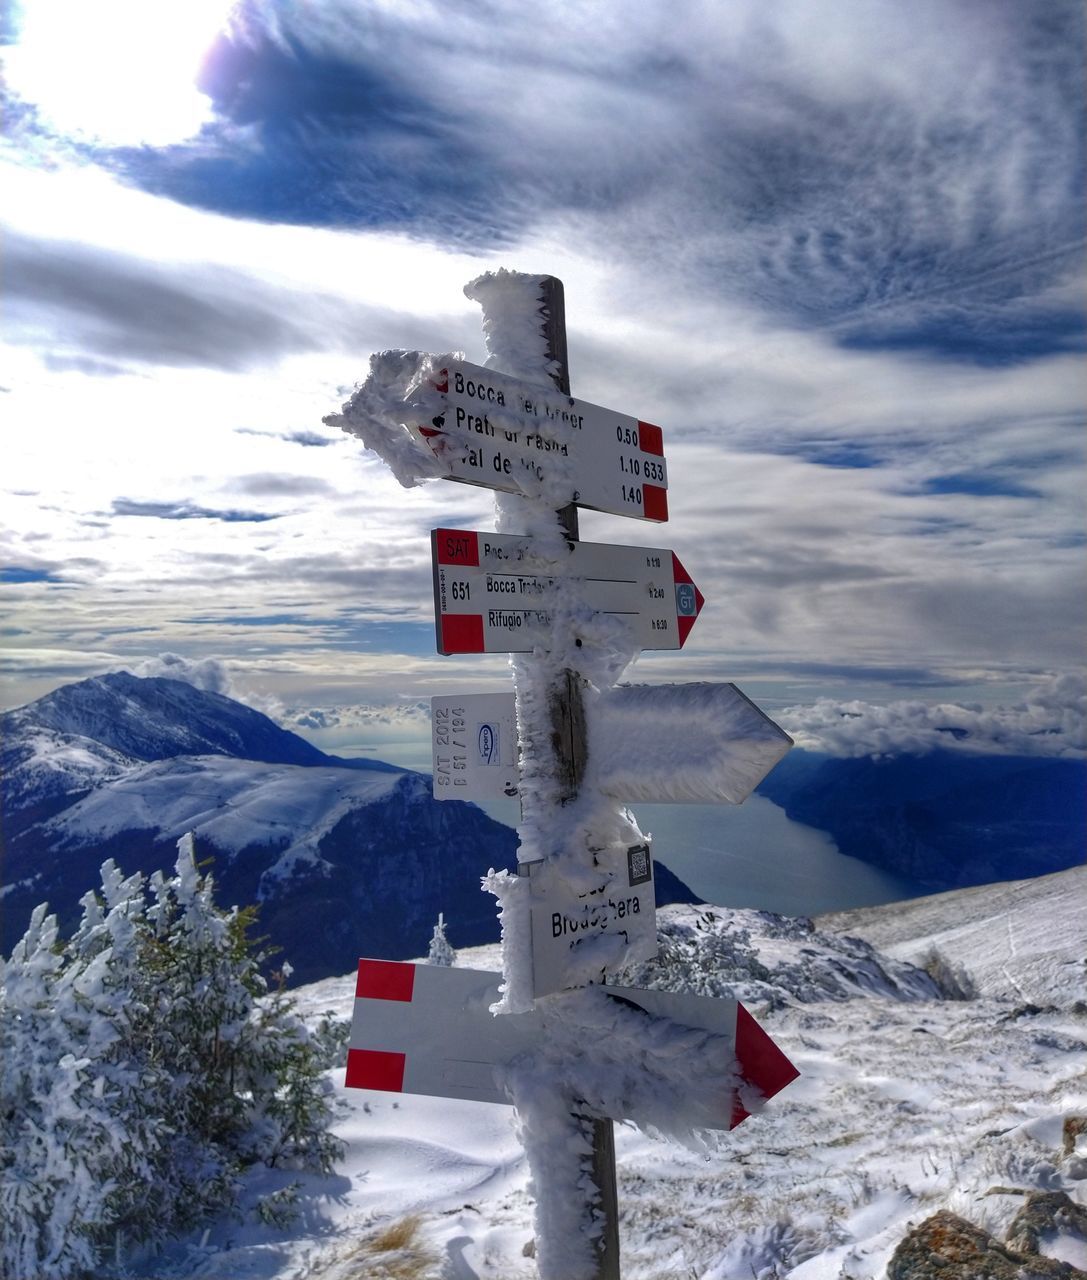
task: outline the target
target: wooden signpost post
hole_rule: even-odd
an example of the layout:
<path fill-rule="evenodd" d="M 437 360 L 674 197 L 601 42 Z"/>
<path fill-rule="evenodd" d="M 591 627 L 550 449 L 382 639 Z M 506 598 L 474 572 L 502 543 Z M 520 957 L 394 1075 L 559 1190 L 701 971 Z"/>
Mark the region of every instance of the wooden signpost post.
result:
<path fill-rule="evenodd" d="M 507 1103 L 517 1064 L 562 1047 L 574 1012 L 608 1023 L 619 1042 L 628 1036 L 642 1076 L 607 1104 L 591 1103 L 592 1036 L 571 1042 L 567 1058 L 553 1061 L 554 1082 L 580 1131 L 592 1137 L 591 1192 L 578 1220 L 594 1240 L 590 1267 L 578 1266 L 578 1280 L 619 1280 L 619 1248 L 612 1120 L 638 1117 L 643 1093 L 686 1089 L 653 1054 L 654 1029 L 679 1027 L 698 1039 L 703 1127 L 730 1128 L 748 1114 L 739 1095 L 750 1088 L 769 1098 L 798 1073 L 742 1006 L 731 1001 L 596 985 L 628 960 L 653 956 L 656 950 L 652 858 L 628 816 L 609 822 L 579 800 L 592 751 L 596 794 L 625 799 L 742 801 L 792 742 L 732 685 L 667 686 L 655 691 L 596 690 L 591 735 L 582 694 L 601 628 L 628 650 L 681 648 L 705 603 L 688 572 L 670 549 L 579 543 L 577 506 L 653 521 L 668 520 L 667 471 L 660 428 L 570 396 L 562 282 L 500 273 L 475 280 L 465 291 L 483 304 L 491 359 L 486 368 L 449 356 L 426 366 L 438 409 L 427 420 L 410 411 L 396 420 L 441 461 L 446 478 L 522 496 L 500 499 L 501 533 L 438 529 L 432 534 L 437 644 L 440 653 L 506 652 L 533 656 L 514 659 L 515 701 L 501 694 L 434 699 L 434 789 L 440 799 L 519 794 L 531 858 L 519 868 L 521 891 L 503 905 L 504 956 L 531 948 L 530 972 L 499 974 L 363 960 L 360 967 L 347 1070 L 347 1086 Z M 653 708 L 654 733 L 671 731 L 697 761 L 686 784 L 629 761 L 608 773 L 607 756 L 642 731 L 646 708 Z M 525 352 L 505 333 L 511 286 L 537 285 L 538 363 L 525 381 Z M 540 1239 L 536 1255 L 546 1280 L 574 1280 L 550 1262 L 559 1244 Z M 335 422 L 354 431 L 351 401 Z M 574 811 L 590 815 L 579 825 L 560 820 Z M 539 1188 L 554 1171 L 532 1167 Z"/>

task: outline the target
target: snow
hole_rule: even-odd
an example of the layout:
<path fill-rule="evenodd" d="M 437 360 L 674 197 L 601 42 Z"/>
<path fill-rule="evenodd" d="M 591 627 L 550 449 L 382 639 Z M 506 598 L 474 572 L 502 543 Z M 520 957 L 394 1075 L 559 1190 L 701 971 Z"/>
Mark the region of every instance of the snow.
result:
<path fill-rule="evenodd" d="M 631 803 L 665 801 L 669 803 L 742 802 L 793 744 L 785 733 L 732 684 L 692 682 L 666 685 L 623 685 L 605 692 L 594 706 L 589 726 L 590 748 L 589 778 L 598 787 Z M 645 725 L 652 725 L 652 733 L 646 734 Z"/>
<path fill-rule="evenodd" d="M 780 935 L 793 924 L 759 913 L 711 908 L 714 932 L 726 937 L 744 929 L 763 972 L 751 979 L 752 1013 L 803 1073 L 761 1113 L 699 1151 L 623 1123 L 616 1130 L 623 1277 L 632 1280 L 671 1275 L 709 1279 L 881 1280 L 891 1254 L 909 1226 L 946 1207 L 1001 1236 L 1031 1188 L 1062 1189 L 1087 1204 L 1087 1161 L 1062 1151 L 1062 1118 L 1087 1112 L 1087 1062 L 1080 989 L 1059 983 L 1033 1013 L 1018 996 L 1033 964 L 1022 952 L 986 993 L 968 1002 L 939 999 L 924 981 L 884 955 L 876 958 L 893 981 L 878 987 L 858 980 L 842 936 L 818 929 L 791 939 Z M 384 1230 L 417 1215 L 419 1249 L 429 1260 L 416 1274 L 456 1280 L 526 1280 L 537 1275 L 536 1262 L 523 1251 L 535 1234 L 528 1170 L 513 1109 L 493 1105 L 342 1089 L 338 1134 L 347 1142 L 347 1157 L 330 1178 L 302 1177 L 302 1217 L 294 1229 L 277 1233 L 250 1223 L 215 1226 L 203 1252 L 182 1241 L 155 1275 L 283 1280 L 335 1275 L 354 1249 L 377 1275 L 382 1254 L 369 1252 Z M 1060 872 L 1019 893 L 1018 920 L 1023 933 L 1046 937 L 1055 918 L 1057 946 L 1087 952 L 1087 926 L 1077 914 L 1083 880 Z M 1012 885 L 970 890 L 954 905 L 962 930 L 942 943 L 949 963 L 965 965 L 985 956 L 966 926 L 999 918 Z M 353 1002 L 354 975 L 305 987 L 298 994 L 303 1015 L 315 1019 L 326 1008 L 347 1019 Z M 1070 1233 L 1042 1242 L 1049 1253 L 1073 1261 L 1085 1244 Z M 458 965 L 496 970 L 499 948 L 458 952 Z M 898 905 L 900 919 L 948 913 L 936 898 Z M 695 909 L 674 907 L 659 913 L 665 927 L 693 927 Z M 899 925 L 899 942 L 924 952 L 933 939 Z M 258 1177 L 266 1193 L 281 1175 L 264 1170 Z M 846 934 L 864 932 L 865 908 Z M 802 962 L 810 969 L 806 986 L 796 976 Z"/>
<path fill-rule="evenodd" d="M 442 409 L 442 402 L 431 383 L 447 360 L 463 358 L 458 352 L 435 356 L 416 351 L 389 350 L 372 355 L 367 378 L 357 386 L 339 414 L 330 414 L 323 419 L 326 425 L 338 427 L 359 439 L 386 462 L 401 485 L 411 488 L 427 479 L 443 476 L 447 469 L 412 427 L 416 422 L 427 424 Z"/>
<path fill-rule="evenodd" d="M 220 756 L 195 756 L 158 762 L 135 769 L 85 797 L 48 823 L 50 830 L 81 841 L 103 840 L 127 830 L 159 828 L 163 837 L 178 838 L 196 827 L 224 853 L 235 854 L 254 844 L 279 843 L 283 847 L 274 864 L 263 873 L 267 878 L 288 875 L 298 860 L 313 861 L 320 840 L 347 812 L 387 796 L 403 775 L 395 773 L 376 774 L 331 767 L 269 764 Z"/>
<path fill-rule="evenodd" d="M 819 917 L 821 926 L 832 931 L 856 930 L 890 955 L 919 964 L 935 949 L 966 967 L 980 995 L 1016 996 L 1024 1001 L 1047 1002 L 1059 996 L 1068 1001 L 1087 999 L 1084 936 L 1087 913 L 1087 868 L 1083 866 L 1037 878 L 947 892 L 918 899 Z"/>

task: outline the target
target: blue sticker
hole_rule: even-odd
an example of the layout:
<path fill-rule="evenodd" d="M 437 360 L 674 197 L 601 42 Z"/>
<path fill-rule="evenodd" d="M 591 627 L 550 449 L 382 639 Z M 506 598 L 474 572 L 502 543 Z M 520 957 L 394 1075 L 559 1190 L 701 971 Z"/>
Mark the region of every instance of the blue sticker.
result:
<path fill-rule="evenodd" d="M 675 586 L 677 612 L 680 616 L 693 616 L 697 613 L 696 602 L 696 595 L 694 586 L 689 583 L 680 583 Z"/>
<path fill-rule="evenodd" d="M 500 765 L 499 731 L 496 725 L 484 723 L 480 726 L 477 740 L 479 763 L 483 765 Z"/>

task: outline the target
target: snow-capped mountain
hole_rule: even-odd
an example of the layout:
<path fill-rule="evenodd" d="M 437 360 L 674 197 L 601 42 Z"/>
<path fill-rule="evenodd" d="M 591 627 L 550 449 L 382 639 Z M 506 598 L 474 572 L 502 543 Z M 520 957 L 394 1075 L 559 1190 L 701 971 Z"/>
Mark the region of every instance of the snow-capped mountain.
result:
<path fill-rule="evenodd" d="M 73 919 L 80 896 L 98 885 L 98 866 L 111 856 L 127 871 L 167 869 L 174 861 L 176 839 L 193 830 L 200 855 L 210 858 L 222 904 L 259 902 L 261 928 L 303 981 L 348 969 L 359 954 L 396 958 L 424 951 L 439 910 L 444 913 L 455 945 L 474 945 L 497 937 L 496 903 L 480 891 L 480 877 L 492 867 L 511 867 L 516 859 L 516 834 L 471 804 L 433 801 L 428 777 L 381 762 L 331 757 L 248 706 L 175 680 L 117 673 L 78 682 L 0 717 L 3 828 L 5 845 L 4 950 L 11 950 L 35 905 L 46 900 L 64 923 Z M 664 868 L 658 868 L 658 891 L 666 901 L 695 901 L 694 895 Z"/>
<path fill-rule="evenodd" d="M 394 767 L 378 762 L 344 761 L 328 756 L 297 735 L 280 728 L 266 716 L 230 698 L 168 678 L 141 678 L 119 671 L 62 687 L 31 704 L 0 715 L 3 736 L 0 761 L 5 782 L 4 812 L 63 806 L 72 798 L 127 771 L 135 764 L 190 755 L 217 755 L 272 763 L 310 766 L 334 764 L 394 773 Z"/>

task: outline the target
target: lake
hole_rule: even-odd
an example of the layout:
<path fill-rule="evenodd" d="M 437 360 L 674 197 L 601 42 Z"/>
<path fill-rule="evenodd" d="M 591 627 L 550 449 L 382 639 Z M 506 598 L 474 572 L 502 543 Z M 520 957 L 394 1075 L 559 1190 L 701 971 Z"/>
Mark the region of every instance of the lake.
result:
<path fill-rule="evenodd" d="M 756 793 L 740 805 L 631 805 L 642 831 L 652 836 L 653 857 L 667 866 L 699 896 L 714 905 L 766 909 L 780 914 L 805 916 L 915 897 L 924 892 L 913 883 L 842 854 L 829 834 L 790 820 L 781 808 Z M 516 827 L 519 815 L 515 801 L 482 806 L 498 820 Z"/>

